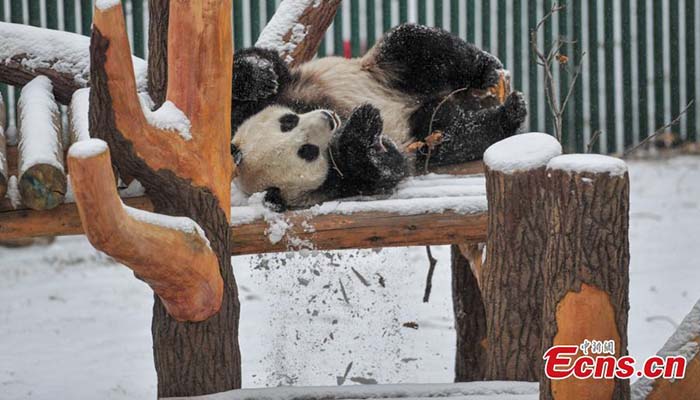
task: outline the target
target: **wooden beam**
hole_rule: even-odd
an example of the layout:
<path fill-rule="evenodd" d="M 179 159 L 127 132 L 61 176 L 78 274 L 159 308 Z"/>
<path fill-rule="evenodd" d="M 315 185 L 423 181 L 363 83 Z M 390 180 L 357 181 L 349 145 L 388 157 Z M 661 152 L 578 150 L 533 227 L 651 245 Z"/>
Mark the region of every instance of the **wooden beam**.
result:
<path fill-rule="evenodd" d="M 293 227 L 288 230 L 288 237 L 298 238 L 298 242 L 313 243 L 315 250 L 329 250 L 361 248 L 395 247 L 421 245 L 439 245 L 455 243 L 473 243 L 485 241 L 487 218 L 485 213 L 465 215 L 447 211 L 437 214 L 403 215 L 389 213 L 367 212 L 348 215 L 325 215 L 310 217 L 303 211 L 294 211 L 284 214 Z M 76 235 L 84 233 L 75 203 L 66 203 L 50 211 L 8 210 L 8 204 L 0 202 L 0 241 L 22 238 L 45 236 Z M 257 220 L 251 223 L 231 226 L 232 255 L 239 255 L 290 251 L 300 249 L 290 245 L 286 238 L 275 244 L 271 244 L 266 233 L 270 226 L 263 220 Z M 144 197 L 122 199 L 126 205 L 149 211 L 153 209 L 151 202 Z M 314 232 L 304 232 L 304 226 L 314 226 Z M 231 210 L 235 215 L 235 207 Z"/>

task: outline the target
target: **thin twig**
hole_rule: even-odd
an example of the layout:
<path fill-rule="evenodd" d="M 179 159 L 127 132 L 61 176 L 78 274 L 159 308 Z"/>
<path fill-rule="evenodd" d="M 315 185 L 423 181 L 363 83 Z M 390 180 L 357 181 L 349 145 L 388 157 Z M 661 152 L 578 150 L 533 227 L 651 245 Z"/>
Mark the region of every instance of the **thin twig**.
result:
<path fill-rule="evenodd" d="M 592 151 L 593 146 L 595 143 L 599 138 L 602 133 L 602 131 L 600 130 L 596 130 L 590 138 L 587 147 L 587 153 L 591 153 Z"/>
<path fill-rule="evenodd" d="M 430 246 L 426 246 L 426 250 L 429 262 L 429 267 L 428 274 L 426 280 L 425 290 L 423 300 L 424 304 L 425 303 L 429 302 L 432 286 L 432 279 L 435 268 L 437 261 L 432 255 Z"/>
<path fill-rule="evenodd" d="M 433 133 L 433 123 L 437 113 L 444 103 L 454 95 L 461 92 L 469 90 L 470 88 L 469 86 L 457 89 L 448 94 L 444 99 L 442 99 L 433 112 L 430 119 L 428 132 L 426 137 Z M 424 167 L 426 174 L 428 171 L 429 161 L 433 150 L 429 147 L 425 162 Z"/>
<path fill-rule="evenodd" d="M 665 132 L 665 130 L 679 123 L 683 115 L 687 113 L 690 108 L 694 103 L 694 100 L 690 100 L 686 106 L 672 121 L 665 125 L 659 128 L 651 135 L 646 138 L 636 145 L 624 151 L 622 158 L 626 157 L 636 150 L 640 148 L 654 138 L 661 134 Z"/>
<path fill-rule="evenodd" d="M 341 292 L 343 296 L 344 300 L 348 305 L 349 303 L 349 299 L 345 290 L 344 286 L 342 282 L 343 281 L 339 279 L 339 281 Z"/>

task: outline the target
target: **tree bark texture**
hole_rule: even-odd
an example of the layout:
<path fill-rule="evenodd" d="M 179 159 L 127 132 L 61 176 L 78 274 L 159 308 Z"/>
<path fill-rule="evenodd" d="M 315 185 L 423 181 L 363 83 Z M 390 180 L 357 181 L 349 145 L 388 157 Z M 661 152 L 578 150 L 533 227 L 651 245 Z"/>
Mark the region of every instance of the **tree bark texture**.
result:
<path fill-rule="evenodd" d="M 169 20 L 169 0 L 149 0 L 149 14 L 148 63 L 148 92 L 154 103 L 155 108 L 160 107 L 165 100 L 167 88 L 168 75 L 167 64 L 167 44 Z"/>
<path fill-rule="evenodd" d="M 628 239 L 629 175 L 613 175 L 608 173 L 572 172 L 549 168 L 547 173 L 545 210 L 547 210 L 548 234 L 549 238 L 544 264 L 545 288 L 542 334 L 542 349 L 546 350 L 553 345 L 579 345 L 585 340 L 615 340 L 616 357 L 627 355 L 627 329 L 629 302 L 629 246 Z M 579 379 L 574 378 L 552 381 L 543 376 L 540 380 L 541 399 L 628 399 L 630 395 L 629 380 Z"/>
<path fill-rule="evenodd" d="M 488 347 L 486 380 L 501 380 L 538 381 L 542 364 L 540 348 L 541 336 L 541 318 L 543 287 L 543 263 L 547 237 L 543 205 L 544 197 L 545 167 L 508 174 L 492 170 L 486 166 L 486 185 L 489 208 L 489 219 L 487 232 L 486 261 L 483 272 L 482 291 L 486 310 Z"/>
<path fill-rule="evenodd" d="M 478 284 L 469 262 L 462 254 L 458 245 L 451 245 L 451 254 L 452 286 L 453 305 L 455 322 L 456 340 L 455 382 L 483 381 L 486 363 L 486 322 L 484 306 Z"/>
<path fill-rule="evenodd" d="M 26 58 L 26 54 L 19 54 L 5 60 L 0 60 L 0 82 L 17 87 L 23 86 L 38 76 L 41 75 L 47 76 L 52 82 L 54 95 L 57 102 L 65 105 L 69 104 L 73 93 L 82 86 L 76 82 L 72 74 L 59 72 L 50 67 L 46 67 L 31 69 L 25 66 L 23 62 Z"/>

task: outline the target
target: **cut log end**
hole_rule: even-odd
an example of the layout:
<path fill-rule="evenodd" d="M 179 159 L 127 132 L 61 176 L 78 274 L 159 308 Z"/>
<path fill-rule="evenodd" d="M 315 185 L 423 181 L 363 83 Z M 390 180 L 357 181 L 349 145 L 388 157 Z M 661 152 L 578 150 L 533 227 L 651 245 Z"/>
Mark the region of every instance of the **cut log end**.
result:
<path fill-rule="evenodd" d="M 524 133 L 509 137 L 489 147 L 484 154 L 484 163 L 489 169 L 507 174 L 512 174 L 518 172 L 525 172 L 546 166 L 549 161 L 562 153 L 562 147 L 558 140 L 552 136 L 544 133 Z"/>
<path fill-rule="evenodd" d="M 23 204 L 29 208 L 36 210 L 50 210 L 62 204 L 67 190 L 67 180 L 63 170 L 48 164 L 37 164 L 24 171 L 20 178 L 18 185 Z"/>

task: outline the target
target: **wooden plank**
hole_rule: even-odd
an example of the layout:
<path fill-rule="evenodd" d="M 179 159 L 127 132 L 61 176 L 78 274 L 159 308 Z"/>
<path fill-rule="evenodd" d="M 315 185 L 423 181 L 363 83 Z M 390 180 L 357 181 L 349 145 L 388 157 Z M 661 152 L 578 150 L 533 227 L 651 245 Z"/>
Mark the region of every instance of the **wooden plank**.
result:
<path fill-rule="evenodd" d="M 435 214 L 404 215 L 382 212 L 365 212 L 348 215 L 328 215 L 312 216 L 309 211 L 286 212 L 285 217 L 291 225 L 285 237 L 277 243 L 271 244 L 266 232 L 269 228 L 268 223 L 262 220 L 242 225 L 232 226 L 232 237 L 233 255 L 251 254 L 299 250 L 299 243 L 311 243 L 316 250 L 389 247 L 481 242 L 485 241 L 487 218 L 485 213 L 464 215 L 449 211 Z M 83 234 L 77 208 L 74 203 L 66 203 L 50 211 L 13 210 L 0 212 L 0 241 L 31 237 Z M 124 199 L 124 204 L 141 209 L 152 210 L 151 202 L 145 197 Z M 0 207 L 6 208 L 7 204 L 0 203 Z"/>

